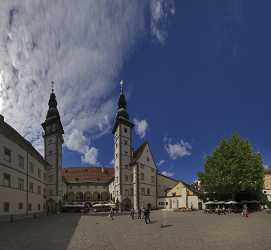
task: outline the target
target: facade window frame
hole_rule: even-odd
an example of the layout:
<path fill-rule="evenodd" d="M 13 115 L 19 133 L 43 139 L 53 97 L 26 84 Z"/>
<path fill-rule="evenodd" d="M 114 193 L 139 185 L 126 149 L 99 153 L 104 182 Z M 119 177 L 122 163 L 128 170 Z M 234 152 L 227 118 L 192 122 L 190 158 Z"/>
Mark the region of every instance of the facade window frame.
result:
<path fill-rule="evenodd" d="M 11 175 L 7 173 L 3 173 L 3 185 L 7 187 L 11 187 Z"/>
<path fill-rule="evenodd" d="M 10 163 L 11 163 L 12 157 L 12 153 L 11 149 L 10 149 L 6 147 L 4 147 L 4 160 Z"/>

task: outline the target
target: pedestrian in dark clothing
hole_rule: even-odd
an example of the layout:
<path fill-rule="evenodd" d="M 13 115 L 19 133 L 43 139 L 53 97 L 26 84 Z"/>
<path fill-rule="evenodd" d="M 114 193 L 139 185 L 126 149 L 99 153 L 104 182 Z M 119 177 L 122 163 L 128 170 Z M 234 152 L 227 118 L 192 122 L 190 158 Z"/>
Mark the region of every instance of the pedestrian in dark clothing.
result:
<path fill-rule="evenodd" d="M 144 215 L 145 223 L 148 224 L 150 223 L 150 211 L 147 207 L 147 209 L 144 209 Z"/>
<path fill-rule="evenodd" d="M 138 219 L 141 219 L 141 215 L 142 211 L 140 207 L 138 210 Z"/>
<path fill-rule="evenodd" d="M 135 212 L 133 207 L 130 212 L 130 217 L 131 215 L 132 220 L 134 220 L 134 216 Z"/>

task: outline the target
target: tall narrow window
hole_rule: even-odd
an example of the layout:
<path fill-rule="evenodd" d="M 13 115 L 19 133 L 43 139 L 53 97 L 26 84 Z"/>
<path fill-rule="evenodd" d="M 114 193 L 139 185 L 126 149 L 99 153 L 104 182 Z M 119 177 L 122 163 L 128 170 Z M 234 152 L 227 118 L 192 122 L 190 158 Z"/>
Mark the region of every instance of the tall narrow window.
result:
<path fill-rule="evenodd" d="M 11 150 L 5 147 L 4 150 L 4 160 L 8 162 L 11 162 Z"/>
<path fill-rule="evenodd" d="M 24 157 L 23 157 L 20 155 L 18 155 L 18 164 L 21 169 L 24 169 Z"/>
<path fill-rule="evenodd" d="M 21 202 L 19 203 L 18 204 L 18 208 L 19 210 L 23 209 L 23 203 Z"/>
<path fill-rule="evenodd" d="M 22 191 L 24 190 L 24 179 L 20 178 L 18 178 L 18 189 Z"/>
<path fill-rule="evenodd" d="M 6 173 L 4 173 L 3 176 L 3 185 L 7 187 L 11 187 L 11 175 Z"/>
<path fill-rule="evenodd" d="M 29 184 L 29 192 L 34 193 L 34 185 L 31 181 Z"/>
<path fill-rule="evenodd" d="M 38 178 L 41 178 L 41 169 L 38 169 Z"/>
<path fill-rule="evenodd" d="M 33 174 L 34 174 L 34 166 L 33 162 L 30 162 L 30 173 Z"/>
<path fill-rule="evenodd" d="M 9 202 L 4 202 L 3 205 L 3 211 L 5 212 L 9 212 L 10 208 L 10 206 Z"/>

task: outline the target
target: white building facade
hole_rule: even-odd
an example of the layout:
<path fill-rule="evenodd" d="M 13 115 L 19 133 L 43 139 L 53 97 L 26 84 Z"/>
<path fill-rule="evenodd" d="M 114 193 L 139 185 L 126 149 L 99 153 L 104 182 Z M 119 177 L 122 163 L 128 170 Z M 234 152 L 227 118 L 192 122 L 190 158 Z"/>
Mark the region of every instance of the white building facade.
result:
<path fill-rule="evenodd" d="M 40 213 L 44 211 L 46 202 L 45 198 L 46 182 L 45 184 L 46 175 L 46 171 L 48 164 L 38 152 L 33 148 L 31 144 L 27 141 L 14 129 L 5 122 L 3 116 L 0 116 L 0 216 L 13 214 L 16 215 L 23 214 Z"/>

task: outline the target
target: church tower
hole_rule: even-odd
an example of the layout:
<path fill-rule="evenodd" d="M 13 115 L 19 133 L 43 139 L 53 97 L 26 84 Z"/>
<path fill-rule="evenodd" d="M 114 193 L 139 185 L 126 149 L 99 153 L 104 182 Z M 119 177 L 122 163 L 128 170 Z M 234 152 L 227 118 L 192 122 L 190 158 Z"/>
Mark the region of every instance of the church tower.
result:
<path fill-rule="evenodd" d="M 123 81 L 121 81 L 121 87 L 120 94 L 118 102 L 118 109 L 112 133 L 113 133 L 114 137 L 114 149 L 115 153 L 114 155 L 115 183 L 115 196 L 115 202 L 119 202 L 125 207 L 131 207 L 133 200 L 133 171 L 130 165 L 132 158 L 132 129 L 134 125 L 130 120 L 127 110 L 127 105 L 125 96 L 123 88 Z"/>
<path fill-rule="evenodd" d="M 52 90 L 48 104 L 49 108 L 47 113 L 45 122 L 41 124 L 44 130 L 43 136 L 44 140 L 45 159 L 50 165 L 46 172 L 46 193 L 48 204 L 50 210 L 56 211 L 61 202 L 62 198 L 62 145 L 64 141 L 63 136 L 64 132 L 57 107 L 56 94 L 55 96 L 53 85 L 52 86 Z"/>

